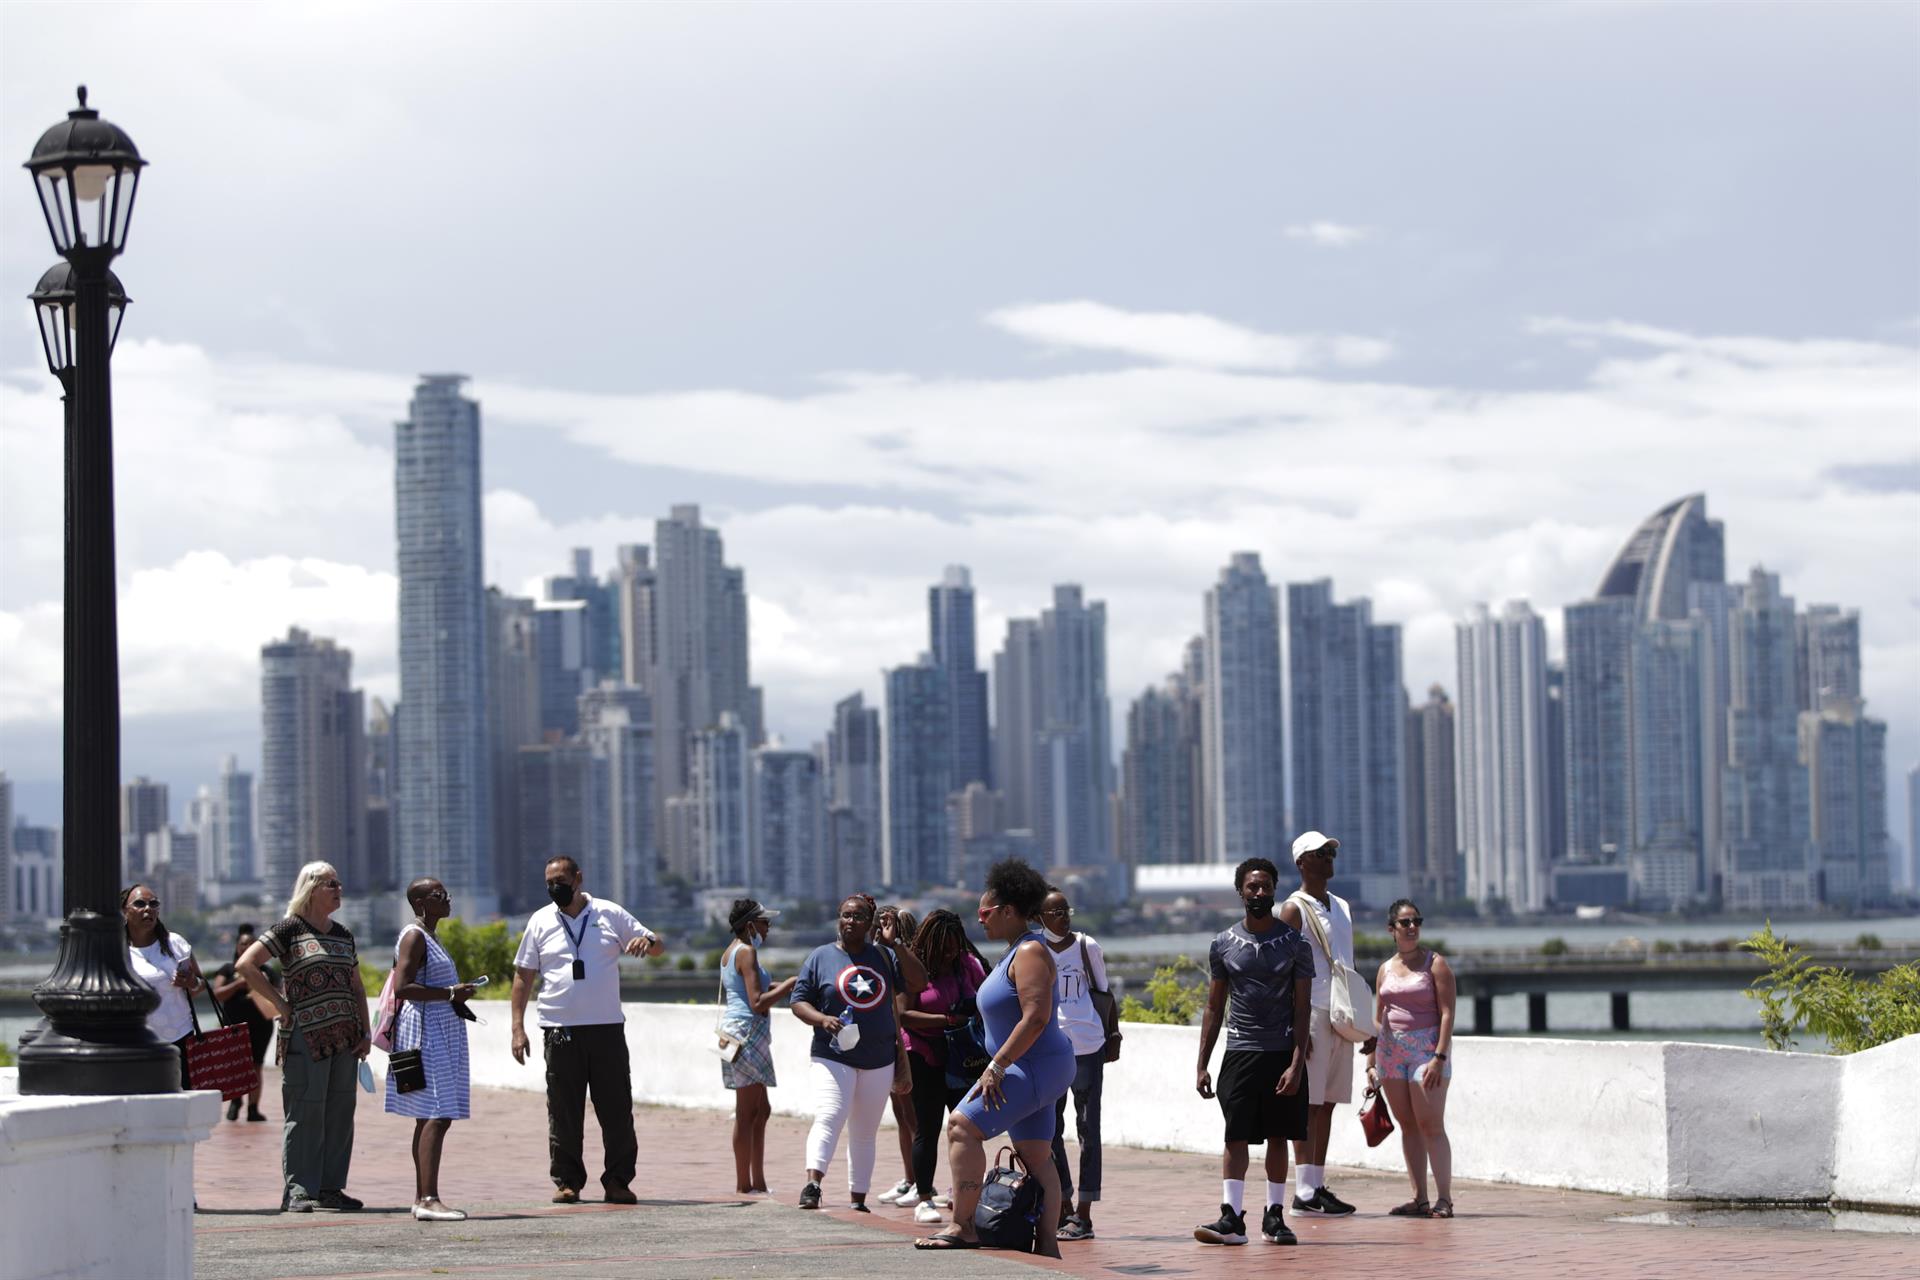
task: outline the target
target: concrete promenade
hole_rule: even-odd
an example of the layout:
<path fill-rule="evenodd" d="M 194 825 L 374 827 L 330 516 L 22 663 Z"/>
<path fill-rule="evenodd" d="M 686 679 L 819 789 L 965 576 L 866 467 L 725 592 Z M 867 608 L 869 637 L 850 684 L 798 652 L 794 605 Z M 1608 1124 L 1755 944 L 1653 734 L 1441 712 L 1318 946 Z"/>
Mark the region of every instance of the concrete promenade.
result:
<path fill-rule="evenodd" d="M 879 1271 L 962 1277 L 1032 1275 L 1043 1269 L 1089 1276 L 1237 1276 L 1269 1268 L 1313 1276 L 1653 1277 L 1725 1274 L 1877 1278 L 1911 1273 L 1920 1234 L 1879 1235 L 1808 1228 L 1826 1215 L 1713 1210 L 1694 1217 L 1674 1202 L 1473 1182 L 1455 1185 L 1460 1217 L 1450 1221 L 1393 1220 L 1384 1210 L 1408 1197 L 1402 1177 L 1336 1168 L 1333 1183 L 1362 1213 L 1344 1221 L 1293 1219 L 1302 1242 L 1298 1249 L 1206 1247 L 1192 1242 L 1191 1226 L 1217 1215 L 1219 1165 L 1213 1156 L 1109 1147 L 1095 1241 L 1066 1245 L 1061 1264 L 981 1251 L 936 1257 L 910 1253 L 911 1215 L 879 1206 L 871 1216 L 845 1211 L 844 1154 L 827 1178 L 829 1212 L 804 1213 L 790 1206 L 799 1185 L 805 1121 L 776 1116 L 769 1126 L 769 1175 L 776 1201 L 744 1201 L 733 1195 L 728 1116 L 709 1111 L 638 1107 L 640 1206 L 621 1209 L 595 1201 L 565 1208 L 549 1204 L 543 1095 L 529 1091 L 476 1089 L 473 1120 L 452 1126 L 442 1180 L 444 1198 L 474 1215 L 460 1224 L 418 1224 L 405 1215 L 413 1190 L 408 1146 L 413 1124 L 383 1114 L 377 1097 L 361 1096 L 351 1191 L 368 1202 L 361 1215 L 278 1214 L 278 1078 L 269 1074 L 266 1124 L 223 1123 L 195 1153 L 197 1273 L 208 1280 L 267 1280 L 271 1277 L 597 1277 L 836 1276 Z M 894 1134 L 883 1129 L 875 1192 L 899 1176 Z M 1704 1225 L 1651 1225 L 1618 1219 L 1657 1213 Z M 598 1169 L 597 1136 L 589 1120 L 588 1164 Z M 1209 1105 L 1183 1096 L 1173 1104 Z"/>

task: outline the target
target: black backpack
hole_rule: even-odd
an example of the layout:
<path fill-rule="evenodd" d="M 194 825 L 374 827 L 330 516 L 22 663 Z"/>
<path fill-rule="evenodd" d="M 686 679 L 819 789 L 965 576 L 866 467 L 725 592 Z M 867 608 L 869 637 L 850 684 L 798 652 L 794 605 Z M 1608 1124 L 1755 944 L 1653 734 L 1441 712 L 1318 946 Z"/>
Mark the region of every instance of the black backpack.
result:
<path fill-rule="evenodd" d="M 1043 1189 L 1016 1152 L 1011 1147 L 1002 1147 L 994 1168 L 988 1171 L 974 1215 L 974 1223 L 980 1246 L 1033 1252 L 1038 1219 L 1043 1206 Z"/>

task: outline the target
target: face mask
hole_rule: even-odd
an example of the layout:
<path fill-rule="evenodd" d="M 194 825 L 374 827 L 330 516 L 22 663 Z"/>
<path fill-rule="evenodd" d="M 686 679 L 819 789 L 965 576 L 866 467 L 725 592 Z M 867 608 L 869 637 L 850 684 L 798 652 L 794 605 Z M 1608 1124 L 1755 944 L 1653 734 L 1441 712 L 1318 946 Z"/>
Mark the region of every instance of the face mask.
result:
<path fill-rule="evenodd" d="M 1045 936 L 1048 941 L 1055 944 L 1061 944 L 1066 942 L 1071 935 L 1067 934 L 1056 933 L 1049 927 L 1043 927 Z"/>
<path fill-rule="evenodd" d="M 551 899 L 557 907 L 563 909 L 570 905 L 575 895 L 575 888 L 570 884 L 562 882 L 548 885 L 548 892 Z"/>
<path fill-rule="evenodd" d="M 1263 918 L 1271 914 L 1274 906 L 1274 900 L 1271 896 L 1257 895 L 1244 899 L 1245 905 L 1249 914 L 1259 918 Z"/>

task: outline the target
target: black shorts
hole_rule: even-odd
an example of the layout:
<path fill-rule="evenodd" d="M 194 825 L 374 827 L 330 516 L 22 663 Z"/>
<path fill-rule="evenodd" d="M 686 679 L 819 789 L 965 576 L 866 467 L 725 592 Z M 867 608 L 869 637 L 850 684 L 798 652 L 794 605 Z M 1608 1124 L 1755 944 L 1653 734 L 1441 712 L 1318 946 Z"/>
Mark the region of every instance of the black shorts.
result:
<path fill-rule="evenodd" d="M 1225 1140 L 1261 1144 L 1270 1140 L 1302 1140 L 1308 1135 L 1308 1096 L 1304 1063 L 1294 1092 L 1286 1095 L 1275 1091 L 1293 1056 L 1292 1048 L 1281 1051 L 1231 1050 L 1225 1052 L 1216 1093 L 1225 1119 Z"/>

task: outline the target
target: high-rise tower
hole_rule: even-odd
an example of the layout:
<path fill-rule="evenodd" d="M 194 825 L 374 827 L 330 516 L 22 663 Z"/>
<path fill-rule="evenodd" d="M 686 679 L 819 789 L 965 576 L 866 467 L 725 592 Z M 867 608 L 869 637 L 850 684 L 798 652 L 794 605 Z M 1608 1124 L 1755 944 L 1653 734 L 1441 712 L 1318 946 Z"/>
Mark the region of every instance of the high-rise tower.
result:
<path fill-rule="evenodd" d="M 1210 861 L 1235 862 L 1262 855 L 1284 865 L 1291 839 L 1285 828 L 1282 694 L 1278 600 L 1255 552 L 1236 552 L 1205 599 L 1206 678 L 1204 710 L 1205 830 Z"/>
<path fill-rule="evenodd" d="M 479 404 L 461 394 L 462 374 L 424 375 L 415 392 L 408 418 L 396 424 L 396 510 L 399 581 L 399 663 L 403 748 L 398 754 L 398 837 L 395 850 L 400 884 L 427 875 L 443 881 L 466 915 L 483 918 L 497 912 L 492 823 L 492 774 L 487 724 L 486 615 L 483 578 L 481 444 Z"/>

